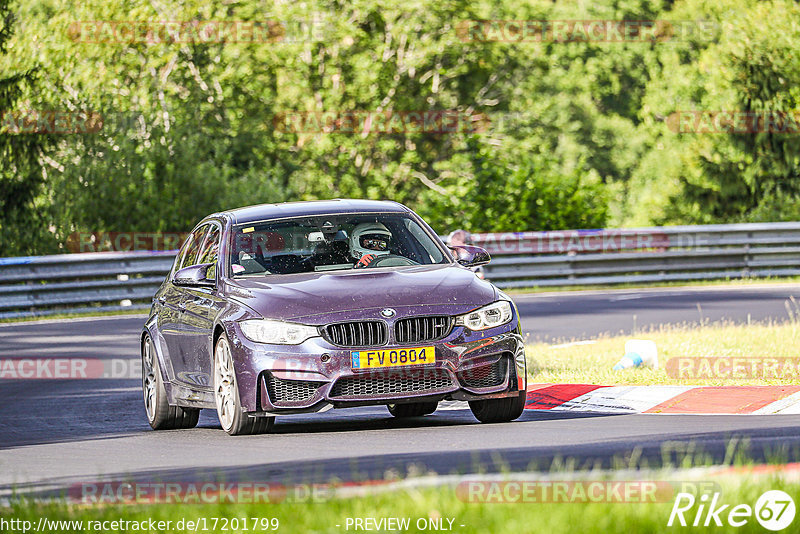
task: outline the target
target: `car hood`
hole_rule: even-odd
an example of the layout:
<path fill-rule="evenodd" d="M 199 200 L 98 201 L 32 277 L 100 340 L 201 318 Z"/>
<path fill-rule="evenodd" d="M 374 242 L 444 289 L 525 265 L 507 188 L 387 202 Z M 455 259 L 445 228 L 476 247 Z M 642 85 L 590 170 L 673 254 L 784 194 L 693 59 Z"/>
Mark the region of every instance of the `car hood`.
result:
<path fill-rule="evenodd" d="M 333 321 L 363 318 L 365 310 L 395 308 L 398 316 L 425 314 L 452 314 L 463 313 L 496 300 L 497 292 L 490 283 L 480 279 L 470 270 L 454 265 L 422 266 L 285 275 L 275 275 L 228 280 L 226 291 L 229 297 L 240 302 L 267 318 L 286 320 L 303 319 L 306 324 L 323 324 Z"/>

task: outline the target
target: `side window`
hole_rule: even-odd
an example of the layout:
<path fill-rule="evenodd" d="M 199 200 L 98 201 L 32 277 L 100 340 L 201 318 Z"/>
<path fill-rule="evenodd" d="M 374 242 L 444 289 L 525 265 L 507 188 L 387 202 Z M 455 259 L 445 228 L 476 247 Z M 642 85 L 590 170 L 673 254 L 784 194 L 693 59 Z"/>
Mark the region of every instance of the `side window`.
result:
<path fill-rule="evenodd" d="M 209 227 L 209 225 L 203 225 L 192 233 L 189 240 L 188 245 L 183 257 L 179 268 L 191 266 L 196 264 L 203 241 L 203 238 Z"/>
<path fill-rule="evenodd" d="M 174 263 L 173 269 L 173 273 L 180 269 L 182 265 L 183 258 L 187 255 L 188 250 L 191 246 L 192 236 L 189 234 L 179 250 Z"/>
<path fill-rule="evenodd" d="M 203 245 L 199 253 L 197 262 L 198 264 L 211 263 L 212 265 L 207 271 L 207 277 L 210 281 L 216 278 L 216 265 L 218 256 L 220 240 L 220 229 L 216 225 L 212 225 Z"/>

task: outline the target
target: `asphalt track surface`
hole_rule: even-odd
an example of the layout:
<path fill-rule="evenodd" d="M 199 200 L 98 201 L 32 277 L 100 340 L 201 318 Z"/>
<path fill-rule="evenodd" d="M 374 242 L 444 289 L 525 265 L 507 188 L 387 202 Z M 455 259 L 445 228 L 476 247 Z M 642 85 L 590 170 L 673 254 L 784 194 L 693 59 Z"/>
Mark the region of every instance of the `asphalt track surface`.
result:
<path fill-rule="evenodd" d="M 298 483 L 383 479 L 389 473 L 400 475 L 434 472 L 442 474 L 552 469 L 563 458 L 573 458 L 576 467 L 655 467 L 668 463 L 681 464 L 689 455 L 693 462 L 722 462 L 731 455 L 733 442 L 753 460 L 800 461 L 800 416 L 599 415 L 528 410 L 513 424 L 479 425 L 468 410 L 447 406 L 428 417 L 402 421 L 393 419 L 383 407 L 334 410 L 319 414 L 279 418 L 272 435 L 229 437 L 219 427 L 214 410 L 204 410 L 197 429 L 154 432 L 147 426 L 138 379 L 104 380 L 0 380 L 0 495 L 16 490 L 37 492 L 104 480 L 185 481 L 217 480 Z M 601 291 L 516 296 L 525 329 L 533 339 L 553 341 L 590 338 L 603 333 L 628 333 L 667 324 L 725 320 L 739 322 L 789 319 L 785 306 L 790 295 L 800 300 L 800 284 L 755 287 Z M 137 359 L 137 342 L 143 316 L 9 324 L 0 326 L 0 345 L 5 356 L 115 358 Z"/>

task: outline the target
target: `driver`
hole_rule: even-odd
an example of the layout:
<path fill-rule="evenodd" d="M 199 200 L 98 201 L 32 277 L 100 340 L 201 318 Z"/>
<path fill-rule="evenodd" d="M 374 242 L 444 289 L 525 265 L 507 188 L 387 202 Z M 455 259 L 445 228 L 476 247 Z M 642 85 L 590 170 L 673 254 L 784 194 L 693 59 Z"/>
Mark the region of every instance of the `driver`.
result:
<path fill-rule="evenodd" d="M 389 255 L 392 236 L 391 232 L 381 223 L 373 222 L 375 223 L 362 223 L 357 225 L 352 232 L 350 239 L 350 253 L 352 257 L 358 260 L 353 268 L 365 268 L 379 256 Z"/>

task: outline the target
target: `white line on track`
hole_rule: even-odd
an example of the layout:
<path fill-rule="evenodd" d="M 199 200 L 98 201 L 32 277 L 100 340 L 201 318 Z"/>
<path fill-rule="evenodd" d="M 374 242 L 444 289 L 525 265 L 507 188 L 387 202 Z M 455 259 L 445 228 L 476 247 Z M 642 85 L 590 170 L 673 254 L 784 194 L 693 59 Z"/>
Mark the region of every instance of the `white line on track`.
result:
<path fill-rule="evenodd" d="M 25 325 L 44 325 L 51 324 L 70 323 L 86 321 L 96 321 L 117 320 L 127 318 L 140 319 L 144 323 L 148 316 L 147 314 L 135 314 L 125 314 L 82 317 L 55 319 L 29 320 L 0 323 L 0 328 L 9 327 L 15 327 Z"/>

